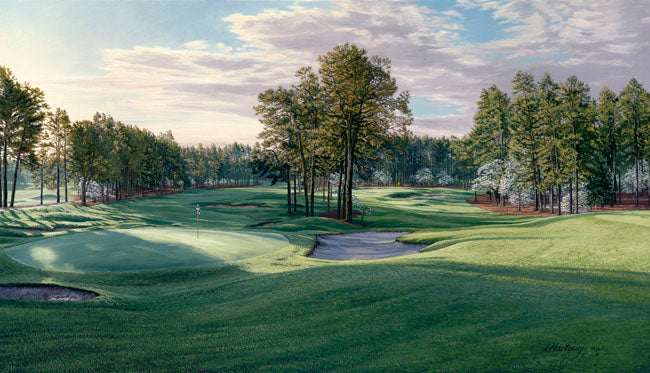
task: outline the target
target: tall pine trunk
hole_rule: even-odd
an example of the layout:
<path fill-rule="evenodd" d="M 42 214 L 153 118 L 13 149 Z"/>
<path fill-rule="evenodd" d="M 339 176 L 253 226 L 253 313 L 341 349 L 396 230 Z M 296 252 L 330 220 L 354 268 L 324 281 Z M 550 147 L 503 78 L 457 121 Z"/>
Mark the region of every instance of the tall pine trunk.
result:
<path fill-rule="evenodd" d="M 555 198 L 553 186 L 551 184 L 550 191 L 550 210 L 551 214 L 554 214 L 554 196 Z"/>
<path fill-rule="evenodd" d="M 14 205 L 16 189 L 18 172 L 20 163 L 20 157 L 21 155 L 19 151 L 16 161 L 14 173 L 13 178 L 12 192 L 11 195 L 10 206 L 13 207 Z"/>
<path fill-rule="evenodd" d="M 7 142 L 6 137 L 3 142 L 3 183 L 2 187 L 3 201 L 3 207 L 7 207 L 8 187 L 7 178 L 8 180 L 7 173 L 8 163 L 7 146 Z"/>
<path fill-rule="evenodd" d="M 315 155 L 313 149 L 312 152 L 311 156 L 310 175 L 310 198 L 311 202 L 310 209 L 310 217 L 314 217 L 315 210 L 314 212 L 315 196 Z"/>
<path fill-rule="evenodd" d="M 43 205 L 43 198 L 44 180 L 44 169 L 43 171 L 44 165 L 44 159 L 41 160 L 40 171 L 40 205 Z"/>
<path fill-rule="evenodd" d="M 67 155 L 65 150 L 65 146 L 64 144 L 63 159 L 63 166 L 64 182 L 64 186 L 65 202 L 68 202 L 68 187 L 67 168 Z"/>
<path fill-rule="evenodd" d="M 558 216 L 561 216 L 562 214 L 561 206 L 562 194 L 562 185 L 558 185 L 558 197 L 557 195 L 558 203 Z"/>
<path fill-rule="evenodd" d="M 57 204 L 60 203 L 60 158 L 59 151 L 57 151 L 56 172 L 57 170 L 56 180 L 57 196 L 56 200 Z"/>
<path fill-rule="evenodd" d="M 573 197 L 573 184 L 571 178 L 569 178 L 569 214 L 573 214 L 574 213 L 573 208 L 574 210 Z"/>
<path fill-rule="evenodd" d="M 615 149 L 612 153 L 612 163 L 611 167 L 612 173 L 612 192 L 610 195 L 610 207 L 613 207 L 615 202 L 616 202 L 616 191 L 617 187 L 616 180 L 616 166 Z"/>
<path fill-rule="evenodd" d="M 345 183 L 345 196 L 344 219 L 346 222 L 351 223 L 353 210 L 352 199 L 353 173 L 354 161 L 354 144 L 351 138 L 348 138 L 346 170 Z"/>
<path fill-rule="evenodd" d="M 634 121 L 634 129 L 633 136 L 634 146 L 635 168 L 635 204 L 638 208 L 639 204 L 639 147 L 638 132 L 639 124 L 637 118 Z"/>
<path fill-rule="evenodd" d="M 297 212 L 297 172 L 294 172 L 293 177 L 293 212 Z"/>
<path fill-rule="evenodd" d="M 291 215 L 292 212 L 291 207 L 291 170 L 289 165 L 287 168 L 287 177 L 286 181 L 287 185 L 287 201 L 288 215 Z"/>
<path fill-rule="evenodd" d="M 578 185 L 578 171 L 576 171 L 575 175 L 576 191 L 575 195 L 576 199 L 576 214 L 579 214 L 580 212 L 580 204 L 579 206 L 580 200 L 579 202 L 580 196 L 580 185 Z"/>
<path fill-rule="evenodd" d="M 337 219 L 341 219 L 342 217 L 342 213 L 341 215 L 342 209 L 342 204 L 341 195 L 342 191 L 343 173 L 343 161 L 342 161 L 340 170 L 339 171 L 338 189 L 337 200 Z"/>
<path fill-rule="evenodd" d="M 329 213 L 331 210 L 331 183 L 330 179 L 331 175 L 328 173 L 327 188 L 327 212 Z"/>
<path fill-rule="evenodd" d="M 81 190 L 81 195 L 82 205 L 86 206 L 87 204 L 86 194 L 87 188 L 87 181 L 85 177 L 83 179 L 82 177 Z"/>
<path fill-rule="evenodd" d="M 637 152 L 635 160 L 635 204 L 638 208 L 639 204 L 639 163 L 638 152 Z"/>

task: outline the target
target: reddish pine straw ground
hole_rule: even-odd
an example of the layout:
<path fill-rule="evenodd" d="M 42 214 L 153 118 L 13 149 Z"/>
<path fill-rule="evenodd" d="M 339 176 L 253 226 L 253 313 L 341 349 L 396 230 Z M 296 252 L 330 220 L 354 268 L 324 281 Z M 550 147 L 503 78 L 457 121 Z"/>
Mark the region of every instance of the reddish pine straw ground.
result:
<path fill-rule="evenodd" d="M 503 214 L 526 216 L 548 217 L 557 215 L 557 209 L 555 209 L 555 213 L 551 214 L 548 206 L 544 212 L 534 210 L 534 206 L 522 206 L 520 212 L 517 205 L 512 205 L 506 202 L 506 206 L 496 205 L 494 199 L 490 200 L 489 195 L 485 194 L 479 195 L 476 202 L 473 198 L 468 199 L 467 202 L 480 208 L 486 210 Z M 650 207 L 647 194 L 639 195 L 639 206 L 635 206 L 635 199 L 634 194 L 621 193 L 621 200 L 612 207 L 608 204 L 604 206 L 592 207 L 589 211 L 594 212 L 625 211 L 630 210 L 648 210 Z M 562 213 L 563 215 L 569 212 L 563 210 Z"/>

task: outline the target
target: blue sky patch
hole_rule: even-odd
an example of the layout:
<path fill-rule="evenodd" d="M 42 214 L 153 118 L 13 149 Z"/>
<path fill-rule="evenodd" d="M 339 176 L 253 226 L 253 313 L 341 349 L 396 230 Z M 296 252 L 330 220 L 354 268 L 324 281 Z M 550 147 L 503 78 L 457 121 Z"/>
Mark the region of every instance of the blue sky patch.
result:
<path fill-rule="evenodd" d="M 437 117 L 451 115 L 456 115 L 460 114 L 459 111 L 463 106 L 446 102 L 430 100 L 422 96 L 412 96 L 409 105 L 415 117 Z"/>
<path fill-rule="evenodd" d="M 484 43 L 507 38 L 512 36 L 511 32 L 505 31 L 516 24 L 493 19 L 493 12 L 488 10 L 483 10 L 479 7 L 467 8 L 459 6 L 455 0 L 418 0 L 418 4 L 423 5 L 438 11 L 456 10 L 463 15 L 463 19 L 457 19 L 457 21 L 465 29 L 457 31 L 463 42 L 474 43 Z"/>

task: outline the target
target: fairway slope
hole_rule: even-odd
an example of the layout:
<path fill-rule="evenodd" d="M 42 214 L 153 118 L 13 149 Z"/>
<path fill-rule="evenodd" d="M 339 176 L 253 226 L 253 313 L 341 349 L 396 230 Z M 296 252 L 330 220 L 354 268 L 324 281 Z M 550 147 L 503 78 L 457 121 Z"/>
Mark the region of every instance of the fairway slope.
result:
<path fill-rule="evenodd" d="M 538 218 L 501 215 L 467 204 L 473 192 L 440 188 L 360 188 L 353 193 L 372 213 L 348 223 L 322 217 L 306 217 L 303 209 L 288 215 L 285 185 L 221 190 L 193 190 L 177 195 L 118 202 L 90 207 L 59 206 L 36 210 L 0 212 L 0 224 L 7 228 L 40 229 L 45 232 L 29 233 L 0 228 L 0 284 L 52 284 L 93 291 L 102 295 L 88 302 L 46 302 L 0 298 L 0 371 L 307 371 L 590 372 L 644 372 L 650 365 L 650 246 L 649 211 Z M 373 231 L 413 232 L 398 239 L 429 246 L 417 254 L 366 261 L 330 261 L 307 257 L 319 236 Z M 263 205 L 269 208 L 203 208 L 199 217 L 200 239 L 196 239 L 196 206 L 210 203 Z M 316 213 L 327 212 L 327 202 L 316 197 Z M 391 193 L 422 193 L 414 198 L 390 198 Z M 557 346 L 582 347 L 581 353 L 568 354 Z M 54 232 L 62 226 L 76 228 L 72 233 Z M 427 192 L 445 197 L 432 199 Z"/>

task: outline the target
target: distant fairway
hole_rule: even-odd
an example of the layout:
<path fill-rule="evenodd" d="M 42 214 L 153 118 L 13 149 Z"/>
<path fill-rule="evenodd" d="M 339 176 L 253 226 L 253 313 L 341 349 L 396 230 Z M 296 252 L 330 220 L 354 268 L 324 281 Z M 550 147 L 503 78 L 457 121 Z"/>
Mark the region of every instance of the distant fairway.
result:
<path fill-rule="evenodd" d="M 15 207 L 40 205 L 40 190 L 31 188 L 26 189 L 17 189 L 14 201 L 14 205 Z M 56 190 L 46 190 L 43 191 L 43 204 L 49 204 L 56 203 Z M 68 197 L 70 201 L 77 198 L 76 190 L 68 189 Z M 65 201 L 64 189 L 61 189 L 60 196 L 61 202 Z"/>
<path fill-rule="evenodd" d="M 5 250 L 6 255 L 23 264 L 48 270 L 88 272 L 105 271 L 110 272 L 203 266 L 251 258 L 277 250 L 289 244 L 286 238 L 279 234 L 259 232 L 232 232 L 211 230 L 202 232 L 197 240 L 195 230 L 170 227 L 166 228 L 147 228 L 84 232 L 59 236 L 12 247 Z"/>

